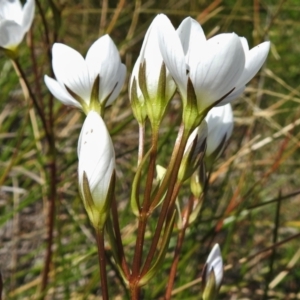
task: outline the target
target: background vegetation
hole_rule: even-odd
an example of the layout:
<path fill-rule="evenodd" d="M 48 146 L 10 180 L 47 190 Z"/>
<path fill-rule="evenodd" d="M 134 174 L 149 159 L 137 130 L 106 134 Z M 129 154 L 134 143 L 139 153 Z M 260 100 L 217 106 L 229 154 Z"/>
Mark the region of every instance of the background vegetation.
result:
<path fill-rule="evenodd" d="M 3 298 L 8 299 L 99 299 L 99 276 L 95 242 L 92 230 L 77 191 L 77 140 L 84 115 L 79 111 L 63 106 L 49 94 L 43 82 L 44 73 L 52 76 L 48 51 L 54 41 L 62 42 L 76 49 L 84 55 L 94 40 L 105 33 L 109 33 L 119 48 L 123 62 L 127 65 L 129 75 L 140 50 L 145 32 L 156 13 L 166 13 L 176 28 L 186 16 L 191 16 L 200 22 L 208 36 L 223 32 L 234 32 L 247 38 L 251 47 L 265 40 L 272 41 L 271 50 L 265 67 L 248 86 L 245 95 L 233 103 L 235 119 L 235 129 L 229 145 L 214 167 L 210 180 L 211 184 L 200 217 L 187 232 L 174 291 L 174 299 L 199 299 L 201 269 L 212 246 L 217 241 L 221 246 L 225 267 L 225 273 L 219 299 L 300 299 L 300 199 L 299 136 L 300 115 L 299 62 L 300 8 L 297 0 L 217 0 L 213 1 L 197 0 L 98 1 L 90 0 L 76 1 L 38 0 L 33 28 L 20 48 L 20 63 L 40 104 L 53 129 L 56 152 L 52 151 L 37 113 L 23 91 L 11 61 L 1 52 L 0 57 L 0 266 L 3 282 Z M 136 223 L 128 205 L 130 184 L 135 171 L 138 135 L 137 123 L 132 119 L 126 85 L 121 95 L 105 116 L 112 134 L 117 156 L 118 199 L 123 237 L 129 258 L 134 247 Z M 55 183 L 56 189 L 54 233 L 52 245 L 53 255 L 46 294 L 40 293 L 41 275 L 43 271 L 48 238 L 49 218 L 51 169 L 54 163 L 56 167 Z M 171 242 L 164 269 L 151 281 L 144 294 L 144 299 L 160 299 L 164 291 L 176 238 Z M 176 117 L 180 108 L 180 101 L 176 97 L 172 102 L 163 127 L 166 138 L 160 142 L 167 161 L 170 151 L 169 146 L 178 126 Z M 126 293 L 111 261 L 108 281 L 112 299 L 127 299 Z"/>

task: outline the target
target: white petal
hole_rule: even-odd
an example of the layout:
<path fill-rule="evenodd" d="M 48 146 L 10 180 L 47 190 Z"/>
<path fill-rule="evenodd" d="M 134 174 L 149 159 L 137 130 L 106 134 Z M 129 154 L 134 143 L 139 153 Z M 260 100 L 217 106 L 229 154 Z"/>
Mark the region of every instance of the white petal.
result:
<path fill-rule="evenodd" d="M 229 139 L 232 133 L 233 129 L 233 114 L 232 109 L 230 104 L 225 104 L 227 105 L 212 108 L 207 115 L 205 119 L 207 123 L 208 129 L 207 143 L 206 156 L 210 156 L 220 145 L 223 141 L 224 137 L 226 136 L 225 142 Z"/>
<path fill-rule="evenodd" d="M 256 74 L 262 66 L 266 59 L 269 52 L 270 46 L 270 42 L 264 42 L 251 49 L 250 51 L 246 52 L 246 59 L 244 71 L 242 75 L 237 84 L 238 86 L 242 86 L 247 84 Z"/>
<path fill-rule="evenodd" d="M 45 83 L 50 92 L 54 95 L 53 96 L 63 103 L 63 104 L 77 107 L 82 109 L 81 105 L 70 95 L 64 86 L 55 80 L 45 75 L 44 78 Z"/>
<path fill-rule="evenodd" d="M 10 20 L 14 21 L 20 25 L 21 25 L 22 17 L 22 6 L 20 1 L 18 0 L 13 0 L 9 1 L 5 0 L 1 0 L 0 3 L 0 17 L 4 18 L 2 19 Z"/>
<path fill-rule="evenodd" d="M 186 144 L 184 153 L 186 153 L 188 149 L 193 142 L 196 137 L 197 136 L 198 136 L 197 143 L 194 152 L 197 155 L 199 152 L 200 147 L 203 145 L 204 139 L 206 139 L 208 134 L 208 128 L 207 123 L 204 119 L 199 126 L 195 129 L 194 130 L 191 135 L 190 135 Z"/>
<path fill-rule="evenodd" d="M 81 55 L 75 50 L 68 46 L 59 43 L 55 43 L 52 50 L 53 56 L 53 62 L 52 62 L 54 73 L 58 82 L 65 85 L 76 94 L 89 104 L 91 92 L 92 87 L 89 80 L 89 76 L 86 65 L 85 61 Z"/>
<path fill-rule="evenodd" d="M 88 51 L 86 58 L 88 69 L 90 76 L 91 85 L 93 85 L 96 76 L 100 74 L 100 78 L 99 97 L 100 102 L 106 99 L 108 95 L 112 92 L 118 81 L 119 77 L 118 71 L 121 63 L 119 53 L 112 39 L 108 35 L 104 35 L 95 42 L 93 44 Z"/>
<path fill-rule="evenodd" d="M 104 203 L 108 190 L 112 174 L 115 167 L 115 155 L 111 139 L 106 127 L 100 115 L 93 111 L 90 111 L 87 116 L 81 131 L 78 144 L 78 151 L 79 163 L 78 168 L 79 186 L 82 190 L 83 173 L 85 172 L 87 176 L 92 196 L 95 204 L 100 210 Z"/>
<path fill-rule="evenodd" d="M 20 44 L 25 34 L 22 27 L 20 25 L 13 21 L 9 20 L 2 20 L 0 23 L 0 47 L 2 47 L 8 49 L 13 48 Z"/>
<path fill-rule="evenodd" d="M 181 41 L 184 53 L 185 53 L 186 59 L 188 66 L 192 66 L 193 64 L 198 62 L 201 58 L 199 54 L 200 54 L 201 50 L 205 45 L 206 41 L 206 38 L 202 28 L 198 22 L 192 18 L 188 17 L 189 18 L 184 19 L 178 28 L 177 32 Z"/>
<path fill-rule="evenodd" d="M 31 26 L 33 19 L 34 16 L 35 2 L 34 0 L 27 0 L 27 1 L 24 6 L 23 9 L 22 25 L 25 32 L 27 32 Z"/>
<path fill-rule="evenodd" d="M 156 17 L 151 24 L 146 33 L 143 43 L 140 55 L 140 63 L 146 63 L 146 73 L 145 75 L 147 83 L 147 88 L 150 99 L 151 98 L 157 97 L 157 93 L 158 85 L 161 69 L 163 63 L 163 59 L 159 47 L 158 36 L 161 29 L 160 18 Z"/>
<path fill-rule="evenodd" d="M 118 79 L 116 87 L 115 87 L 113 92 L 109 98 L 106 104 L 106 106 L 108 106 L 112 104 L 118 96 L 124 84 L 124 83 L 126 76 L 126 66 L 123 64 L 121 64 L 117 73 L 118 75 Z"/>
<path fill-rule="evenodd" d="M 245 56 L 243 48 L 239 38 L 236 34 L 221 34 L 214 37 L 207 41 L 205 48 L 201 50 L 200 57 L 201 55 L 201 60 L 195 69 L 191 67 L 190 74 L 194 86 L 198 101 L 199 109 L 202 110 L 210 106 L 224 96 L 234 88 L 244 69 L 245 61 Z"/>
<path fill-rule="evenodd" d="M 155 18 L 159 18 L 159 24 L 160 28 L 159 35 L 159 43 L 160 49 L 162 56 L 167 68 L 174 79 L 185 102 L 187 89 L 187 85 L 186 66 L 185 57 L 181 43 L 179 37 L 169 19 L 165 15 L 161 14 Z"/>
<path fill-rule="evenodd" d="M 240 40 L 242 44 L 245 54 L 246 56 L 246 54 L 249 50 L 249 47 L 247 39 L 243 37 L 240 37 Z"/>

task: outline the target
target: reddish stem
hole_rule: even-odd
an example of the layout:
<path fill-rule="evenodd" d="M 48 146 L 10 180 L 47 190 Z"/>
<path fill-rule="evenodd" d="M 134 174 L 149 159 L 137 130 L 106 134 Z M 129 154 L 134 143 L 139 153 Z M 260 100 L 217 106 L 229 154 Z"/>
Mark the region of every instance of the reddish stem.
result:
<path fill-rule="evenodd" d="M 139 279 L 139 274 L 141 265 L 143 248 L 144 242 L 145 231 L 146 229 L 150 204 L 153 180 L 154 176 L 156 161 L 157 150 L 158 134 L 158 130 L 154 130 L 152 137 L 152 146 L 150 155 L 150 159 L 148 173 L 146 183 L 144 196 L 144 200 L 143 204 L 139 218 L 138 230 L 134 256 L 132 269 L 131 284 L 134 288 L 136 286 Z"/>
<path fill-rule="evenodd" d="M 96 237 L 98 249 L 98 256 L 100 272 L 101 281 L 102 297 L 103 300 L 107 300 L 109 299 L 108 290 L 107 280 L 106 267 L 105 246 L 104 245 L 104 237 L 103 230 L 97 230 L 96 228 Z"/>
<path fill-rule="evenodd" d="M 176 248 L 175 249 L 174 256 L 169 276 L 166 293 L 165 294 L 165 300 L 169 300 L 171 299 L 172 291 L 176 275 L 176 273 L 179 261 L 180 254 L 182 247 L 185 235 L 186 230 L 189 224 L 189 217 L 192 211 L 193 207 L 194 200 L 193 196 L 191 196 L 188 204 L 184 211 L 182 218 L 183 220 L 183 226 L 180 231 L 177 240 Z"/>
<path fill-rule="evenodd" d="M 179 191 L 181 186 L 181 182 L 177 182 L 177 178 L 180 165 L 184 151 L 186 142 L 188 137 L 188 133 L 184 129 L 183 124 L 180 129 L 172 156 L 169 167 L 166 174 L 162 184 L 153 202 L 155 202 L 162 197 L 166 187 L 168 188 L 161 210 L 156 228 L 148 255 L 141 273 L 141 277 L 148 272 L 153 258 L 156 252 L 157 247 L 160 235 L 166 218 L 168 213 L 171 215 L 174 208 L 174 204 Z"/>

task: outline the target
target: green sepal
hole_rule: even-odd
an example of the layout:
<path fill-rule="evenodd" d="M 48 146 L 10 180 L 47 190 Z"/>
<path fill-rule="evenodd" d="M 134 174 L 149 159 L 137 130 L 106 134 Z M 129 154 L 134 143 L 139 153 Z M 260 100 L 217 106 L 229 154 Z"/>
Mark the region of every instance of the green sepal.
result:
<path fill-rule="evenodd" d="M 83 196 L 80 192 L 80 195 L 84 203 L 84 205 L 90 220 L 92 224 L 96 230 L 102 230 L 108 217 L 111 204 L 112 197 L 114 192 L 115 180 L 115 172 L 113 172 L 110 182 L 110 183 L 106 199 L 101 199 L 103 203 L 102 207 L 97 207 L 95 204 L 93 197 L 91 193 L 89 184 L 86 172 L 83 172 Z"/>
<path fill-rule="evenodd" d="M 140 100 L 137 93 L 137 85 L 136 78 L 134 78 L 132 83 L 131 90 L 131 105 L 133 113 L 135 117 L 139 124 L 144 124 L 145 121 L 147 117 L 147 114 L 145 102 Z"/>
<path fill-rule="evenodd" d="M 102 106 L 99 101 L 99 97 L 100 79 L 100 75 L 98 74 L 94 81 L 91 93 L 90 100 L 89 110 L 93 110 L 97 112 L 103 117 Z"/>
<path fill-rule="evenodd" d="M 146 284 L 151 280 L 162 267 L 166 253 L 167 253 L 169 243 L 172 233 L 175 220 L 176 212 L 176 210 L 174 210 L 171 218 L 169 222 L 166 226 L 163 234 L 161 247 L 154 263 L 147 273 L 140 279 L 138 285 L 142 286 Z"/>
<path fill-rule="evenodd" d="M 80 96 L 75 93 L 65 85 L 64 85 L 70 95 L 80 104 L 82 108 L 84 113 L 87 115 L 89 111 L 89 108 L 87 104 Z"/>
<path fill-rule="evenodd" d="M 14 61 L 19 57 L 19 49 L 16 45 L 16 47 L 13 47 L 9 49 L 10 48 L 6 48 L 0 47 L 0 49 L 4 51 L 5 55 L 9 58 Z"/>
<path fill-rule="evenodd" d="M 196 127 L 200 125 L 201 121 L 205 118 L 205 115 L 199 113 L 197 99 L 193 84 L 190 78 L 188 76 L 187 89 L 187 100 L 184 104 L 183 111 L 183 122 L 185 125 L 185 127 L 190 129 L 191 131 L 195 129 Z"/>
<path fill-rule="evenodd" d="M 142 93 L 145 99 L 145 100 L 150 98 L 149 97 L 147 86 L 146 71 L 146 61 L 140 63 L 138 76 L 139 81 L 139 85 Z"/>
<path fill-rule="evenodd" d="M 137 169 L 132 185 L 132 187 L 130 201 L 131 208 L 134 214 L 134 215 L 138 217 L 140 214 L 141 206 L 140 208 L 139 195 L 140 182 L 143 168 L 145 164 L 145 163 L 149 157 L 151 152 L 151 150 L 149 150 L 143 158 Z"/>
<path fill-rule="evenodd" d="M 202 195 L 205 187 L 206 181 L 206 177 L 205 164 L 202 162 L 200 165 L 199 169 L 195 171 L 190 180 L 190 188 L 192 193 L 195 197 L 196 198 L 200 198 Z"/>
<path fill-rule="evenodd" d="M 183 182 L 192 176 L 192 175 L 196 170 L 202 162 L 205 154 L 206 146 L 206 137 L 203 141 L 203 142 L 198 150 L 197 148 L 197 153 L 195 153 L 196 148 L 197 144 L 197 139 L 200 137 L 197 135 L 193 142 L 189 147 L 189 148 L 184 155 L 182 160 L 178 174 L 178 179 L 182 182 Z"/>
<path fill-rule="evenodd" d="M 194 204 L 193 209 L 189 217 L 188 224 L 192 224 L 197 218 L 199 214 L 202 207 L 203 199 L 203 197 L 199 198 L 201 199 L 194 199 Z M 196 205 L 195 206 L 195 201 L 197 201 Z"/>
<path fill-rule="evenodd" d="M 111 205 L 113 197 L 115 197 L 114 193 L 115 191 L 115 179 L 116 181 L 115 169 L 112 174 L 109 186 L 104 204 L 102 207 L 102 211 L 106 213 L 105 214 L 109 215 L 109 212 L 111 208 Z"/>
<path fill-rule="evenodd" d="M 159 126 L 165 114 L 166 108 L 170 99 L 166 99 L 166 67 L 164 63 L 162 64 L 159 77 L 157 90 L 155 95 L 149 95 L 148 84 L 147 86 L 146 67 L 147 69 L 146 61 L 140 64 L 139 73 L 139 85 L 145 100 L 145 103 L 148 117 L 151 123 L 152 127 L 156 130 Z"/>
<path fill-rule="evenodd" d="M 179 230 L 183 229 L 183 220 L 182 218 L 180 204 L 178 198 L 176 198 L 175 204 L 175 208 L 177 212 L 177 227 Z"/>
<path fill-rule="evenodd" d="M 106 109 L 106 104 L 108 100 L 114 91 L 118 84 L 118 82 L 116 82 L 116 83 L 112 90 L 107 96 L 105 99 L 100 102 L 99 100 L 100 106 L 100 114 L 103 118 L 105 107 Z"/>
<path fill-rule="evenodd" d="M 202 279 L 205 280 L 201 282 L 203 282 L 203 288 L 202 299 L 205 300 L 216 300 L 218 295 L 218 290 L 219 290 L 216 285 L 216 280 L 214 270 L 211 270 L 211 271 L 208 276 L 208 280 Z M 206 269 L 203 275 L 203 278 L 205 277 Z"/>
<path fill-rule="evenodd" d="M 153 191 L 152 194 L 156 196 L 162 182 L 164 178 L 166 173 L 166 169 L 163 167 L 159 165 L 156 166 L 157 177 L 158 178 L 156 178 L 158 182 Z M 153 201 L 151 204 L 149 210 L 150 215 L 156 208 L 160 206 L 165 198 L 167 192 L 165 191 L 163 195 L 160 198 L 158 202 L 154 205 L 153 206 Z M 151 200 L 153 200 L 152 198 Z"/>
<path fill-rule="evenodd" d="M 199 106 L 198 107 L 199 113 L 200 111 L 201 117 L 202 115 L 204 119 L 205 117 L 210 110 L 214 107 L 215 107 L 223 100 L 235 90 L 235 87 L 219 99 L 211 104 L 211 105 L 203 109 Z"/>
<path fill-rule="evenodd" d="M 168 104 L 168 99 L 166 99 L 166 68 L 164 63 L 163 62 L 161 68 L 160 72 L 156 97 L 152 99 L 152 98 L 147 101 L 146 100 L 146 105 L 149 118 L 150 122 L 151 122 L 152 128 L 158 128 L 165 114 L 166 108 Z"/>

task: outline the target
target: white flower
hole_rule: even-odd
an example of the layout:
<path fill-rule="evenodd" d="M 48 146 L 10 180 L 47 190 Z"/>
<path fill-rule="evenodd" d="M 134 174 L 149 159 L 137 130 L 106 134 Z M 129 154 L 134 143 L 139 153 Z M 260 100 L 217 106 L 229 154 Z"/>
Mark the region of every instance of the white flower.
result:
<path fill-rule="evenodd" d="M 212 108 L 208 113 L 205 119 L 207 123 L 208 130 L 207 141 L 206 157 L 212 156 L 218 157 L 221 153 L 223 149 L 225 144 L 231 136 L 233 129 L 233 114 L 230 102 L 225 105 Z"/>
<path fill-rule="evenodd" d="M 34 0 L 28 0 L 22 8 L 20 0 L 0 0 L 0 47 L 11 50 L 15 50 L 22 40 L 25 34 L 29 29 L 32 23 L 34 15 L 35 4 Z"/>
<path fill-rule="evenodd" d="M 78 172 L 79 190 L 84 202 L 85 206 L 89 208 L 90 199 L 87 199 L 84 187 L 84 172 L 88 181 L 90 191 L 93 203 L 97 211 L 101 211 L 105 204 L 111 180 L 115 167 L 115 155 L 113 145 L 108 131 L 100 115 L 94 111 L 90 111 L 87 116 L 83 125 L 78 142 L 78 157 L 79 159 Z"/>
<path fill-rule="evenodd" d="M 55 43 L 52 50 L 53 56 L 52 64 L 56 80 L 45 75 L 45 82 L 48 88 L 54 96 L 64 104 L 82 108 L 86 113 L 92 109 L 97 109 L 93 106 L 109 106 L 116 98 L 119 94 L 125 79 L 126 73 L 126 69 L 125 65 L 121 63 L 120 57 L 117 49 L 114 43 L 107 34 L 95 41 L 88 51 L 85 59 L 75 50 L 63 44 Z M 94 92 L 96 92 L 95 99 L 92 97 Z"/>
<path fill-rule="evenodd" d="M 206 263 L 205 282 L 209 281 L 209 276 L 211 272 L 215 272 L 214 273 L 216 288 L 217 290 L 220 286 L 223 278 L 223 262 L 219 245 L 215 244 L 208 257 Z"/>
<path fill-rule="evenodd" d="M 187 83 L 189 78 L 193 85 L 197 99 L 199 112 L 204 114 L 213 106 L 219 104 L 224 104 L 231 101 L 242 93 L 245 87 L 245 84 L 249 82 L 261 67 L 265 60 L 269 51 L 270 43 L 265 42 L 257 46 L 249 51 L 248 45 L 246 39 L 239 37 L 234 33 L 219 34 L 207 40 L 199 23 L 191 18 L 186 18 L 181 24 L 176 32 L 169 19 L 164 15 L 157 15 L 160 23 L 159 40 L 160 49 L 165 63 L 176 83 L 185 104 L 187 100 Z"/>

